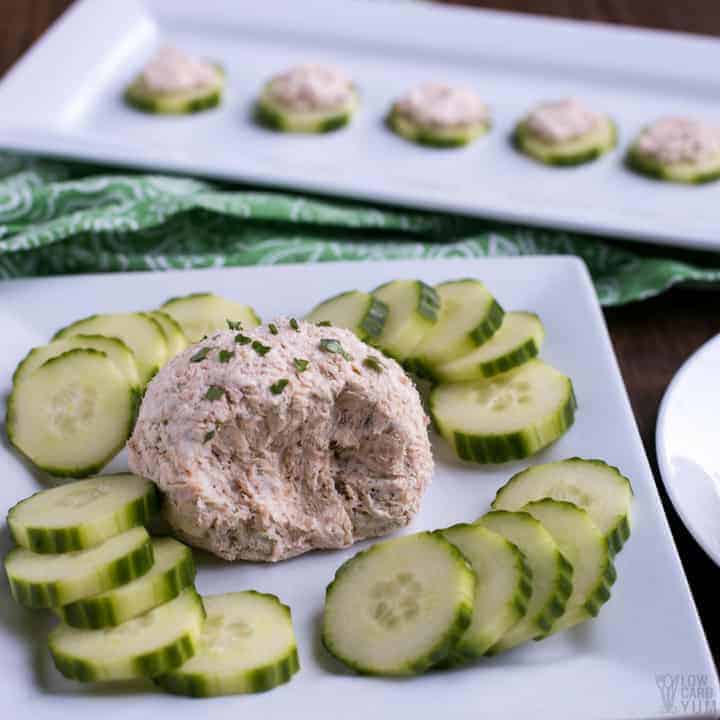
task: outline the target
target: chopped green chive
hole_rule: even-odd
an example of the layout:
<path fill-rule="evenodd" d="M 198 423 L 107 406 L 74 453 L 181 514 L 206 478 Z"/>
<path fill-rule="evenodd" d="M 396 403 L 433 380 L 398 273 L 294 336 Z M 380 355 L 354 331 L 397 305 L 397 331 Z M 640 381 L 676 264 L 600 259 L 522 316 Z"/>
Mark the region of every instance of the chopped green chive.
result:
<path fill-rule="evenodd" d="M 288 379 L 283 378 L 277 381 L 270 386 L 270 390 L 274 395 L 278 395 L 282 393 L 285 388 L 289 383 Z"/>
<path fill-rule="evenodd" d="M 215 430 L 211 430 L 207 432 L 204 434 L 203 444 L 208 442 L 209 441 L 213 438 L 215 434 Z"/>
<path fill-rule="evenodd" d="M 316 323 L 316 326 L 321 327 L 331 327 L 332 325 L 331 321 L 327 320 L 323 320 L 325 321 L 320 321 Z"/>
<path fill-rule="evenodd" d="M 278 330 L 277 326 L 273 323 L 268 323 L 268 328 L 271 334 L 273 335 L 277 335 L 279 331 Z"/>
<path fill-rule="evenodd" d="M 372 370 L 377 373 L 381 373 L 384 368 L 382 364 L 377 358 L 372 356 L 367 356 L 363 361 L 363 366 L 368 368 Z"/>
<path fill-rule="evenodd" d="M 297 332 L 299 332 L 299 325 L 298 321 L 294 318 L 291 318 L 289 322 L 291 328 Z"/>
<path fill-rule="evenodd" d="M 224 350 L 224 349 L 219 351 L 218 355 L 218 359 L 220 363 L 227 363 L 230 359 L 234 357 L 235 352 Z"/>
<path fill-rule="evenodd" d="M 217 400 L 224 396 L 225 390 L 221 387 L 213 385 L 209 387 L 204 397 L 204 399 L 211 401 Z"/>
<path fill-rule="evenodd" d="M 261 356 L 266 355 L 270 351 L 271 347 L 263 344 L 259 341 L 253 341 L 251 346 L 253 350 Z"/>
<path fill-rule="evenodd" d="M 352 357 L 345 351 L 340 342 L 334 339 L 321 339 L 319 347 L 323 351 L 331 353 L 340 354 L 345 360 L 352 360 Z"/>
<path fill-rule="evenodd" d="M 249 337 L 240 333 L 235 336 L 235 341 L 237 344 L 244 345 L 250 344 L 253 340 Z"/>
<path fill-rule="evenodd" d="M 297 372 L 302 373 L 308 368 L 309 364 L 308 360 L 298 358 L 294 358 L 293 363 Z"/>
<path fill-rule="evenodd" d="M 206 358 L 211 350 L 211 347 L 203 347 L 198 351 L 190 358 L 190 362 L 196 363 L 200 362 Z"/>
<path fill-rule="evenodd" d="M 225 319 L 228 326 L 229 330 L 236 331 L 240 331 L 243 329 L 241 321 L 234 321 L 229 319 Z"/>

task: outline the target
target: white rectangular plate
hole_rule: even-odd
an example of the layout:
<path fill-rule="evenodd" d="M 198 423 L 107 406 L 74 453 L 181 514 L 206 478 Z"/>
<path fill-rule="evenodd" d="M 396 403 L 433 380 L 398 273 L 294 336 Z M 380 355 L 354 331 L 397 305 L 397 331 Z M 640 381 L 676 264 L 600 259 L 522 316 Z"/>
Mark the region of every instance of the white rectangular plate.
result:
<path fill-rule="evenodd" d="M 486 718 L 514 720 L 525 715 L 552 720 L 587 718 L 626 719 L 684 716 L 680 695 L 666 716 L 655 676 L 703 677 L 715 700 L 719 698 L 715 671 L 648 466 L 599 307 L 586 268 L 575 258 L 527 258 L 520 259 L 423 261 L 254 268 L 154 274 L 96 275 L 5 282 L 0 318 L 4 349 L 0 357 L 0 376 L 3 396 L 9 389 L 11 370 L 32 344 L 44 343 L 57 328 L 89 313 L 151 308 L 172 296 L 207 289 L 253 305 L 266 320 L 278 314 L 304 315 L 318 300 L 350 288 L 368 289 L 397 277 L 418 277 L 430 283 L 471 275 L 484 279 L 506 308 L 537 310 L 548 328 L 543 357 L 573 377 L 580 407 L 575 427 L 553 447 L 531 460 L 535 463 L 573 456 L 601 457 L 631 477 L 635 490 L 633 535 L 617 560 L 619 577 L 611 599 L 595 622 L 467 668 L 405 680 L 374 679 L 349 675 L 324 652 L 317 637 L 325 588 L 339 565 L 367 542 L 345 551 L 315 553 L 274 565 L 223 563 L 198 554 L 200 592 L 213 593 L 252 588 L 276 594 L 291 606 L 298 639 L 302 670 L 290 684 L 264 695 L 195 702 L 133 687 L 90 688 L 63 680 L 54 669 L 43 642 L 50 622 L 42 615 L 12 605 L 3 581 L 0 632 L 0 672 L 3 678 L 3 708 L 14 717 L 137 720 L 154 716 L 193 720 L 198 717 L 326 720 Z M 436 472 L 420 513 L 409 530 L 432 529 L 471 520 L 486 511 L 499 485 L 529 463 L 513 463 L 493 469 L 455 461 L 444 442 L 435 439 Z M 1 511 L 40 487 L 24 463 L 6 446 L 0 448 L 3 476 L 0 488 Z M 125 469 L 121 457 L 109 469 Z"/>
<path fill-rule="evenodd" d="M 665 113 L 693 114 L 717 121 L 720 77 L 717 73 L 718 40 L 411 3 L 268 0 L 232 3 L 221 0 L 86 0 L 77 4 L 0 84 L 0 146 L 94 161 L 196 174 L 543 225 L 679 245 L 720 249 L 718 202 L 720 184 L 685 187 L 641 178 L 622 167 L 623 151 L 642 125 Z M 344 65 L 360 87 L 362 107 L 351 127 L 323 136 L 288 136 L 261 129 L 252 122 L 252 105 L 265 79 L 289 65 L 313 59 Z M 569 95 L 578 95 L 614 116 L 620 129 L 621 148 L 597 162 L 578 168 L 547 168 L 515 152 L 507 139 L 516 120 L 535 102 Z M 419 81 L 436 78 L 475 87 L 493 109 L 493 132 L 466 149 L 444 151 L 419 147 L 398 138 L 385 128 L 383 119 L 392 100 Z M 121 92 L 159 44 L 167 42 L 222 62 L 228 72 L 228 92 L 220 109 L 189 117 L 159 117 L 138 112 L 124 105 Z"/>

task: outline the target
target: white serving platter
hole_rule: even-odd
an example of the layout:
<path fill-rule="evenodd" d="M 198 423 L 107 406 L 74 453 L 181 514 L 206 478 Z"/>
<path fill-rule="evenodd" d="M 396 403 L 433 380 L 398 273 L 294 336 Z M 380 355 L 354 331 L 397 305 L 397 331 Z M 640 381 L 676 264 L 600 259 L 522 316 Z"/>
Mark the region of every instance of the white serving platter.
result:
<path fill-rule="evenodd" d="M 656 436 L 657 456 L 661 474 L 668 494 L 679 516 L 695 539 L 716 564 L 720 566 L 720 444 L 718 440 L 718 408 L 720 401 L 720 335 L 705 344 L 688 359 L 676 374 L 665 393 L 659 412 Z"/>
<path fill-rule="evenodd" d="M 339 565 L 367 543 L 345 551 L 313 553 L 280 564 L 223 563 L 198 553 L 200 592 L 212 593 L 251 588 L 274 593 L 291 606 L 298 639 L 302 670 L 290 684 L 263 695 L 194 701 L 161 694 L 149 685 L 90 687 L 63 680 L 54 669 L 44 643 L 51 620 L 44 615 L 17 607 L 10 600 L 5 580 L 0 581 L 0 674 L 3 679 L 3 713 L 13 717 L 138 720 L 154 716 L 178 719 L 247 717 L 280 720 L 290 717 L 329 720 L 472 718 L 511 720 L 526 716 L 550 720 L 687 717 L 680 694 L 667 706 L 657 685 L 679 678 L 702 678 L 713 700 L 720 698 L 716 673 L 662 508 L 588 273 L 580 260 L 563 257 L 422 261 L 325 264 L 137 274 L 95 275 L 4 282 L 0 322 L 4 350 L 0 357 L 0 381 L 3 397 L 9 390 L 12 370 L 31 345 L 45 342 L 56 328 L 89 313 L 154 307 L 170 296 L 208 289 L 253 305 L 266 320 L 279 313 L 301 316 L 322 298 L 355 287 L 367 290 L 396 277 L 418 277 L 430 283 L 474 275 L 484 280 L 507 309 L 533 309 L 541 315 L 548 332 L 543 357 L 573 377 L 580 407 L 575 426 L 557 444 L 530 460 L 536 463 L 573 456 L 600 457 L 617 466 L 632 479 L 635 491 L 633 536 L 617 559 L 619 578 L 598 620 L 471 667 L 404 680 L 375 679 L 350 675 L 323 651 L 317 635 L 325 588 Z M 527 462 L 488 468 L 455 461 L 446 445 L 435 437 L 436 474 L 410 532 L 474 519 L 486 510 L 498 487 Z M 3 474 L 0 492 L 0 512 L 40 487 L 40 481 L 5 443 L 0 449 Z M 696 708 L 692 717 L 715 717 L 715 711 Z M 124 469 L 122 456 L 107 469 Z M 1 536 L 4 552 L 10 541 L 5 528 Z"/>
<path fill-rule="evenodd" d="M 623 167 L 624 149 L 644 124 L 663 114 L 691 114 L 720 123 L 720 76 L 716 73 L 720 40 L 414 3 L 369 2 L 357 0 L 269 0 L 235 3 L 224 0 L 83 0 L 75 5 L 0 83 L 0 147 L 156 170 L 180 172 L 506 220 L 698 248 L 720 250 L 720 183 L 688 187 L 654 181 L 631 173 Z M 284 135 L 261 129 L 252 122 L 252 104 L 267 77 L 291 64 L 310 60 L 329 61 L 343 65 L 358 83 L 363 107 L 350 127 L 324 136 Z M 599 161 L 579 168 L 549 168 L 532 162 L 512 149 L 508 137 L 516 120 L 535 102 L 575 94 L 613 115 L 620 129 L 620 148 Z M 383 119 L 392 100 L 417 82 L 433 78 L 474 87 L 491 104 L 493 133 L 467 148 L 443 151 L 419 147 L 398 138 L 385 128 Z M 122 102 L 122 90 L 158 46 L 167 42 L 222 62 L 228 73 L 228 91 L 220 109 L 188 117 L 161 117 L 136 112 Z"/>

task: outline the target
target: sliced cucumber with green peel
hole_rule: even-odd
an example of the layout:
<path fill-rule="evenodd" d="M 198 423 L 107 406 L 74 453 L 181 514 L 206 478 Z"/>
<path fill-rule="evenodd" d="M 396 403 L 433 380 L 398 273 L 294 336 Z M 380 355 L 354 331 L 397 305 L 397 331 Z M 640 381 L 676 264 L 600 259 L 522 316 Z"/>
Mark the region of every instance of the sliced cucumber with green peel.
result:
<path fill-rule="evenodd" d="M 201 598 L 194 588 L 187 588 L 172 600 L 140 616 L 115 627 L 96 630 L 79 629 L 62 624 L 51 632 L 48 641 L 50 651 L 57 668 L 65 677 L 83 682 L 123 680 L 161 675 L 179 666 L 194 655 L 203 626 L 205 614 Z"/>
<path fill-rule="evenodd" d="M 125 99 L 128 104 L 135 108 L 145 112 L 159 114 L 190 114 L 200 112 L 217 106 L 221 103 L 225 80 L 224 72 L 220 66 L 215 65 L 216 79 L 213 83 L 200 87 L 188 90 L 168 92 L 158 92 L 146 84 L 141 73 L 125 90 Z"/>
<path fill-rule="evenodd" d="M 290 680 L 300 668 L 290 609 L 275 596 L 251 591 L 204 597 L 203 601 L 207 615 L 195 655 L 180 667 L 155 679 L 158 685 L 172 693 L 196 697 L 206 697 L 267 691 Z"/>
<path fill-rule="evenodd" d="M 610 598 L 610 589 L 616 578 L 616 572 L 607 540 L 590 518 L 588 513 L 572 503 L 547 498 L 526 504 L 522 510 L 532 515 L 552 535 L 564 557 L 573 565 L 573 591 L 568 600 L 565 612 L 552 627 L 553 634 L 598 615 L 601 606 Z"/>
<path fill-rule="evenodd" d="M 437 532 L 458 548 L 470 563 L 476 575 L 476 592 L 472 622 L 459 641 L 450 659 L 451 664 L 472 660 L 483 655 L 493 646 L 526 614 L 528 603 L 532 593 L 532 573 L 523 554 L 516 545 L 494 532 L 479 525 L 459 524 Z"/>
<path fill-rule="evenodd" d="M 101 544 L 87 550 L 54 555 L 33 553 L 25 548 L 15 548 L 8 553 L 5 560 L 5 567 L 13 597 L 21 604 L 34 608 L 56 607 L 70 603 L 85 597 L 101 593 L 131 581 L 147 572 L 153 564 L 152 546 L 149 535 L 143 527 L 136 527 L 113 537 Z"/>
<path fill-rule="evenodd" d="M 573 588 L 573 567 L 561 552 L 556 542 L 543 525 L 526 512 L 491 511 L 477 520 L 477 524 L 499 534 L 517 546 L 523 552 L 532 574 L 532 591 L 525 615 L 503 635 L 499 641 L 489 649 L 488 654 L 496 654 L 531 640 L 547 635 L 564 612 Z"/>
<path fill-rule="evenodd" d="M 658 180 L 688 184 L 702 184 L 720 179 L 720 152 L 714 157 L 702 163 L 683 162 L 671 163 L 663 163 L 641 152 L 634 144 L 626 154 L 626 165 L 634 171 L 651 178 Z"/>
<path fill-rule="evenodd" d="M 444 127 L 438 127 L 418 124 L 398 110 L 394 105 L 387 118 L 387 124 L 395 133 L 408 140 L 423 145 L 439 148 L 449 148 L 465 146 L 488 132 L 491 126 L 489 121 L 480 122 L 467 125 Z"/>
<path fill-rule="evenodd" d="M 440 313 L 441 301 L 435 289 L 419 280 L 396 280 L 380 286 L 373 291 L 373 295 L 387 305 L 389 312 L 381 334 L 373 339 L 372 343 L 392 357 L 402 361 L 410 355 L 415 347 L 436 323 Z"/>
<path fill-rule="evenodd" d="M 245 329 L 251 329 L 260 325 L 260 319 L 252 308 L 210 293 L 196 293 L 185 296 L 168 299 L 159 310 L 169 315 L 180 325 L 190 344 L 198 342 L 204 337 L 220 330 L 228 330 L 228 321 L 241 322 Z"/>
<path fill-rule="evenodd" d="M 432 373 L 437 380 L 448 383 L 459 382 L 491 377 L 513 369 L 535 358 L 539 353 L 544 337 L 544 328 L 538 316 L 528 312 L 509 312 L 504 315 L 501 326 L 491 338 L 471 352 L 447 363 L 435 367 Z"/>
<path fill-rule="evenodd" d="M 191 549 L 172 538 L 159 538 L 152 540 L 154 563 L 149 571 L 133 581 L 103 593 L 84 598 L 57 608 L 56 613 L 68 625 L 79 628 L 95 629 L 119 625 L 177 597 L 183 590 L 193 584 L 195 576 L 195 567 Z"/>
<path fill-rule="evenodd" d="M 129 313 L 125 314 L 113 314 L 95 315 L 78 321 L 58 331 L 52 340 L 64 339 L 78 335 L 102 335 L 119 338 L 133 351 L 142 383 L 146 384 L 168 358 L 168 348 L 162 329 L 156 321 L 145 313 Z"/>
<path fill-rule="evenodd" d="M 137 407 L 137 391 L 104 352 L 87 349 L 74 349 L 48 360 L 26 379 L 15 384 L 8 400 L 6 424 L 9 441 L 41 469 L 58 476 L 84 477 L 99 471 L 122 449 L 132 429 Z"/>
<path fill-rule="evenodd" d="M 334 326 L 348 329 L 355 333 L 360 339 L 371 341 L 381 335 L 389 312 L 388 306 L 374 295 L 355 290 L 332 297 L 317 306 L 307 315 L 306 320 L 313 323 L 328 321 Z"/>
<path fill-rule="evenodd" d="M 468 354 L 487 341 L 494 335 L 502 323 L 504 312 L 487 288 L 478 280 L 467 279 L 442 283 L 435 287 L 441 302 L 441 312 L 437 323 L 424 336 L 407 359 L 408 366 L 419 375 L 433 377 L 435 368 L 454 359 Z"/>
<path fill-rule="evenodd" d="M 382 542 L 359 553 L 342 565 L 327 589 L 321 639 L 328 651 L 347 666 L 365 674 L 386 675 L 407 675 L 421 672 L 447 659 L 472 620 L 475 585 L 475 575 L 466 560 L 454 546 L 437 534 L 424 532 Z"/>
<path fill-rule="evenodd" d="M 482 463 L 500 463 L 530 456 L 560 438 L 573 423 L 576 405 L 571 380 L 540 360 L 533 360 L 513 370 L 488 379 L 440 385 L 432 390 L 429 403 L 434 424 L 440 434 L 453 445 L 455 452 L 461 459 Z"/>
<path fill-rule="evenodd" d="M 517 126 L 513 136 L 514 144 L 520 151 L 543 164 L 555 166 L 576 166 L 590 162 L 612 150 L 617 145 L 617 128 L 610 118 L 605 117 L 596 128 L 582 136 L 561 142 L 550 142 L 540 137 L 529 128 L 525 122 L 520 122 Z"/>
<path fill-rule="evenodd" d="M 570 502 L 587 511 L 592 520 L 607 539 L 612 554 L 618 553 L 631 533 L 631 505 L 633 493 L 630 481 L 617 469 L 600 460 L 590 460 L 579 458 L 565 460 L 531 467 L 513 476 L 497 493 L 492 505 L 494 509 L 518 510 L 530 502 L 547 498 Z"/>
<path fill-rule="evenodd" d="M 92 478 L 66 484 L 39 492 L 20 502 L 9 510 L 7 520 L 11 535 L 17 544 L 36 553 L 63 553 L 87 549 L 95 546 L 116 535 L 136 526 L 144 525 L 159 511 L 160 501 L 155 485 L 148 480 L 132 474 L 120 474 Z"/>
<path fill-rule="evenodd" d="M 189 346 L 189 342 L 180 325 L 175 319 L 165 312 L 159 311 L 152 311 L 147 313 L 156 321 L 163 331 L 168 347 L 168 360 L 173 358 Z"/>

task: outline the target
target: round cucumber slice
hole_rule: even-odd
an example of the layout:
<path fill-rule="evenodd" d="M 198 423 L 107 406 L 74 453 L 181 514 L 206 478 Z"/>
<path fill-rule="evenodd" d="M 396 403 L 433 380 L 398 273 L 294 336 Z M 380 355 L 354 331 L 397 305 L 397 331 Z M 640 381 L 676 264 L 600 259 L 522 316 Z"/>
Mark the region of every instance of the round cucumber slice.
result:
<path fill-rule="evenodd" d="M 554 539 L 543 526 L 528 513 L 522 512 L 492 511 L 478 519 L 476 523 L 499 534 L 517 546 L 524 554 L 532 575 L 532 593 L 528 602 L 526 614 L 503 635 L 498 642 L 489 649 L 487 654 L 496 654 L 531 640 L 543 637 L 551 631 L 558 618 L 562 617 L 573 588 L 573 567 L 560 550 Z"/>
<path fill-rule="evenodd" d="M 668 164 L 662 163 L 640 151 L 634 144 L 629 150 L 626 156 L 626 165 L 632 170 L 638 173 L 657 180 L 687 184 L 702 184 L 720 179 L 720 154 L 702 163 L 681 162 Z"/>
<path fill-rule="evenodd" d="M 532 593 L 532 574 L 523 554 L 518 547 L 500 535 L 479 525 L 459 524 L 438 532 L 448 541 L 455 545 L 470 563 L 476 576 L 476 591 L 472 622 L 460 639 L 450 659 L 450 665 L 481 657 L 526 614 L 528 603 Z"/>
<path fill-rule="evenodd" d="M 539 354 L 544 338 L 544 328 L 537 315 L 527 312 L 512 312 L 504 314 L 501 326 L 491 338 L 471 352 L 447 363 L 436 366 L 432 373 L 438 381 L 448 383 L 466 381 L 490 377 L 509 371 L 533 359 Z"/>
<path fill-rule="evenodd" d="M 205 617 L 202 601 L 194 588 L 187 588 L 176 598 L 140 616 L 115 627 L 97 630 L 84 630 L 61 624 L 51 632 L 48 641 L 50 651 L 57 668 L 65 677 L 84 682 L 119 680 L 157 676 L 179 666 L 195 653 Z"/>
<path fill-rule="evenodd" d="M 530 502 L 547 498 L 570 502 L 587 511 L 594 523 L 607 539 L 610 550 L 614 554 L 620 551 L 631 532 L 631 505 L 633 493 L 630 481 L 617 469 L 600 460 L 590 460 L 579 458 L 571 458 L 566 460 L 534 466 L 513 476 L 497 493 L 492 505 L 493 509 L 518 510 Z"/>
<path fill-rule="evenodd" d="M 387 118 L 387 125 L 398 135 L 412 142 L 427 146 L 438 148 L 449 148 L 465 146 L 488 132 L 491 126 L 490 122 L 484 122 L 444 128 L 421 125 L 412 121 L 393 106 Z"/>
<path fill-rule="evenodd" d="M 119 625 L 177 597 L 184 589 L 192 585 L 195 577 L 195 566 L 190 548 L 171 538 L 159 538 L 152 540 L 154 563 L 149 571 L 133 581 L 103 593 L 80 599 L 56 609 L 58 616 L 68 625 L 80 628 L 95 629 Z"/>
<path fill-rule="evenodd" d="M 334 326 L 348 329 L 355 333 L 360 339 L 369 341 L 380 336 L 382 332 L 389 313 L 388 305 L 373 295 L 355 290 L 343 293 L 327 300 L 315 307 L 305 319 L 309 322 L 318 322 L 329 321 Z"/>
<path fill-rule="evenodd" d="M 446 282 L 435 287 L 441 302 L 441 309 L 438 322 L 427 332 L 419 343 L 413 350 L 407 361 L 408 366 L 419 375 L 433 377 L 435 367 L 472 352 L 477 346 L 481 346 L 492 337 L 501 325 L 505 313 L 481 281 L 469 279 Z"/>
<path fill-rule="evenodd" d="M 153 564 L 153 553 L 149 535 L 143 527 L 136 527 L 87 550 L 56 555 L 38 554 L 23 548 L 14 548 L 5 558 L 5 568 L 13 596 L 18 603 L 35 608 L 56 607 L 73 602 L 81 598 L 100 593 L 131 581 L 147 572 Z"/>
<path fill-rule="evenodd" d="M 136 526 L 144 525 L 159 511 L 160 501 L 155 485 L 146 479 L 130 474 L 120 474 L 98 477 L 74 482 L 39 492 L 20 502 L 10 509 L 7 519 L 11 534 L 16 543 L 37 553 L 63 553 L 91 548 L 118 534 Z"/>
<path fill-rule="evenodd" d="M 157 311 L 153 311 L 148 313 L 158 324 L 161 328 L 165 337 L 168 347 L 168 360 L 173 358 L 188 347 L 189 343 L 179 323 L 172 317 L 165 312 Z"/>
<path fill-rule="evenodd" d="M 77 335 L 102 335 L 119 338 L 133 351 L 138 368 L 142 384 L 146 384 L 165 362 L 168 354 L 167 342 L 161 328 L 155 320 L 145 313 L 129 313 L 125 314 L 115 314 L 95 315 L 78 321 L 58 331 L 52 340 L 65 339 Z"/>
<path fill-rule="evenodd" d="M 373 295 L 387 305 L 389 311 L 387 319 L 380 335 L 373 338 L 371 342 L 392 357 L 401 361 L 408 357 L 414 348 L 438 320 L 441 302 L 435 289 L 418 280 L 396 280 L 380 286 L 373 291 Z"/>
<path fill-rule="evenodd" d="M 97 472 L 122 449 L 132 429 L 137 405 L 137 392 L 104 352 L 87 349 L 74 349 L 48 360 L 26 380 L 15 384 L 8 401 L 6 425 L 9 441 L 41 469 L 58 476 L 84 477 Z"/>
<path fill-rule="evenodd" d="M 610 589 L 616 578 L 616 573 L 607 540 L 592 521 L 588 513 L 572 503 L 546 498 L 526 504 L 522 510 L 530 514 L 543 525 L 557 543 L 561 552 L 573 566 L 573 591 L 568 600 L 564 615 L 553 626 L 552 633 L 566 629 L 597 615 L 601 607 L 610 597 Z"/>
<path fill-rule="evenodd" d="M 182 297 L 172 298 L 166 301 L 160 309 L 171 317 L 179 324 L 190 343 L 199 342 L 204 337 L 217 331 L 228 329 L 227 321 L 240 322 L 245 329 L 251 329 L 260 325 L 260 319 L 251 307 L 234 302 L 210 293 L 196 293 Z"/>
<path fill-rule="evenodd" d="M 585 135 L 564 142 L 552 143 L 538 136 L 522 120 L 517 126 L 513 135 L 514 143 L 518 150 L 530 157 L 544 164 L 554 166 L 576 166 L 593 161 L 612 150 L 617 145 L 617 130 L 613 121 L 606 116 L 598 127 Z"/>
<path fill-rule="evenodd" d="M 158 685 L 172 693 L 197 697 L 262 692 L 287 682 L 300 668 L 290 610 L 276 596 L 250 591 L 203 597 L 207 616 L 195 655 L 180 667 L 155 679 Z"/>
<path fill-rule="evenodd" d="M 430 408 L 435 426 L 441 435 L 452 444 L 459 458 L 480 463 L 500 463 L 530 456 L 560 438 L 573 423 L 576 405 L 571 380 L 540 360 L 533 360 L 512 371 L 484 380 L 438 385 L 430 394 Z"/>
<path fill-rule="evenodd" d="M 346 665 L 362 673 L 380 675 L 406 675 L 420 672 L 448 658 L 471 621 L 475 588 L 475 575 L 458 549 L 438 535 L 424 532 L 379 543 L 356 555 L 340 567 L 327 590 L 321 637 L 328 651 Z"/>

